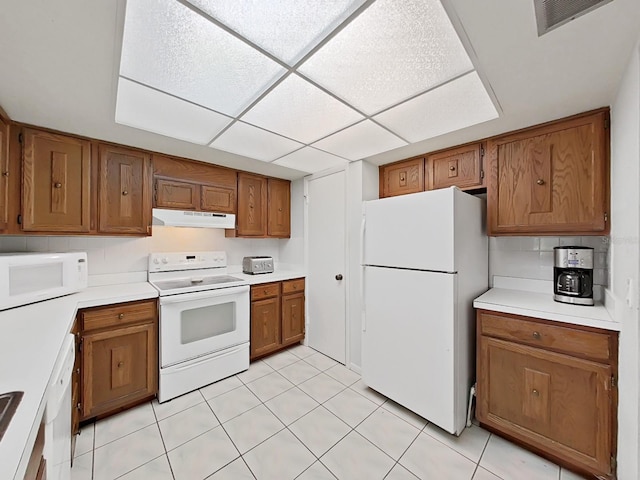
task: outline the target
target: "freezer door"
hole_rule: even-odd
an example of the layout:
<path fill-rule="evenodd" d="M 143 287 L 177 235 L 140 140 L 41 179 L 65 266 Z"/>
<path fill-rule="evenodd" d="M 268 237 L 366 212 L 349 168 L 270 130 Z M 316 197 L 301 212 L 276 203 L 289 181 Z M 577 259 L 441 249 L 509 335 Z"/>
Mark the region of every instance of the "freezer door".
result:
<path fill-rule="evenodd" d="M 364 203 L 364 264 L 448 272 L 454 272 L 454 189 L 443 189 L 370 201 Z"/>
<path fill-rule="evenodd" d="M 364 300 L 365 308 L 363 326 L 362 367 L 363 380 L 365 384 L 451 433 L 459 434 L 464 429 L 466 410 L 464 401 L 460 402 L 459 395 L 466 396 L 468 387 L 458 377 L 458 361 L 472 352 L 459 352 L 456 347 L 457 321 L 455 302 L 457 275 L 450 274 L 371 267 L 364 267 Z"/>

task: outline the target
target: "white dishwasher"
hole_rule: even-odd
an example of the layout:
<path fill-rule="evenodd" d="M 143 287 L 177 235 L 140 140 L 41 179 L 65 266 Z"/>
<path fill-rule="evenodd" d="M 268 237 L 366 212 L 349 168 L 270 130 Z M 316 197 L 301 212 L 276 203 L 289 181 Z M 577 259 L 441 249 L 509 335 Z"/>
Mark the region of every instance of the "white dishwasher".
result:
<path fill-rule="evenodd" d="M 69 334 L 66 338 L 56 363 L 50 382 L 45 413 L 45 437 L 44 456 L 46 460 L 46 479 L 51 480 L 69 480 L 71 465 L 71 380 L 75 357 L 75 335 Z"/>

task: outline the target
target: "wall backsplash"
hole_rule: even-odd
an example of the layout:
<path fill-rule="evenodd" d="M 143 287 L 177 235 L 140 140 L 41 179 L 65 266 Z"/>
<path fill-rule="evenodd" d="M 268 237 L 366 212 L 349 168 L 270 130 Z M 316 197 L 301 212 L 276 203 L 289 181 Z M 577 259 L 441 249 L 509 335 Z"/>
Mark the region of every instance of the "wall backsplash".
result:
<path fill-rule="evenodd" d="M 141 238 L 108 237 L 26 236 L 0 236 L 0 252 L 51 252 L 86 251 L 88 255 L 89 275 L 96 275 L 120 273 L 146 272 L 148 254 L 152 252 L 223 250 L 227 252 L 229 266 L 242 264 L 242 257 L 249 255 L 270 255 L 279 263 L 280 244 L 289 240 L 271 239 L 226 238 L 222 229 L 163 227 L 153 227 L 153 236 Z"/>
<path fill-rule="evenodd" d="M 585 236 L 583 237 L 489 237 L 489 265 L 490 281 L 492 285 L 494 275 L 532 279 L 553 280 L 553 247 L 558 246 L 565 246 L 572 245 L 594 247 L 594 285 L 608 286 L 608 271 L 609 237 L 603 236 Z"/>

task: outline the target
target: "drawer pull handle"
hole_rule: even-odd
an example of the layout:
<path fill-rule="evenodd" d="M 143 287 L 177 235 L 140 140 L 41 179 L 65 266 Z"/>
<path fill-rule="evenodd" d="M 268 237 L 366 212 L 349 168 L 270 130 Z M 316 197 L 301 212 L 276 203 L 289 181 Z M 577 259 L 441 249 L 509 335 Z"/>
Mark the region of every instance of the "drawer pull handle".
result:
<path fill-rule="evenodd" d="M 123 319 L 124 317 L 124 313 L 120 313 L 119 315 L 118 313 L 118 319 Z"/>
<path fill-rule="evenodd" d="M 532 335 L 534 339 L 539 340 L 541 339 L 541 334 L 539 332 L 535 331 L 534 331 Z"/>
<path fill-rule="evenodd" d="M 536 397 L 539 397 L 539 391 L 535 389 L 532 390 L 532 395 Z"/>
<path fill-rule="evenodd" d="M 121 361 L 117 364 L 118 368 L 121 368 L 124 364 L 125 363 Z"/>
<path fill-rule="evenodd" d="M 62 186 L 63 185 L 59 182 L 55 182 L 57 183 L 54 183 L 54 187 L 57 189 L 61 188 Z"/>
<path fill-rule="evenodd" d="M 544 185 L 545 183 L 546 182 L 542 179 L 538 179 L 536 183 L 539 185 Z"/>
<path fill-rule="evenodd" d="M 126 190 L 122 192 L 123 197 L 124 196 L 128 195 L 128 190 L 127 192 Z"/>

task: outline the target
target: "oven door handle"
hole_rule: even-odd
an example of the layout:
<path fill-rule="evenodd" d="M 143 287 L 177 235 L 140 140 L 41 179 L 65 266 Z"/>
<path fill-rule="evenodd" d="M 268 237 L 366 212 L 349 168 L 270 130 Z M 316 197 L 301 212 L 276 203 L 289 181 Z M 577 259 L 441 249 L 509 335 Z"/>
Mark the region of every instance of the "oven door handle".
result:
<path fill-rule="evenodd" d="M 160 297 L 160 304 L 162 305 L 180 303 L 203 299 L 214 298 L 245 293 L 245 292 L 249 293 L 249 286 L 247 285 L 233 287 L 221 288 L 189 293 L 170 295 L 171 296 Z"/>
<path fill-rule="evenodd" d="M 231 355 L 237 354 L 240 351 L 247 348 L 246 344 L 242 344 L 223 351 L 217 352 L 210 354 L 205 355 L 191 359 L 179 364 L 168 367 L 171 371 L 170 373 L 173 373 L 190 369 L 201 364 L 206 363 L 212 360 L 212 358 L 217 358 L 217 359 Z"/>

